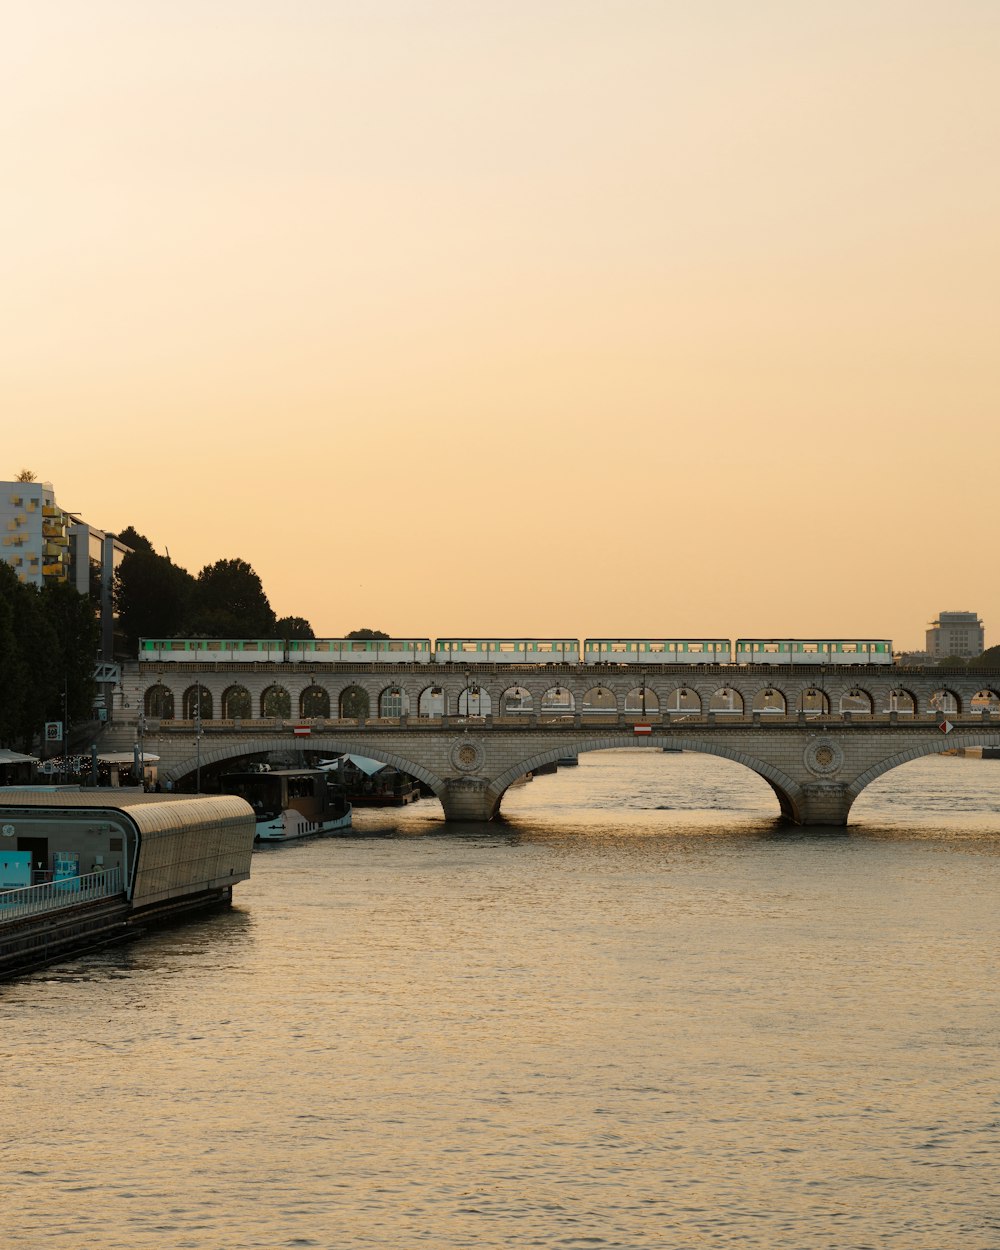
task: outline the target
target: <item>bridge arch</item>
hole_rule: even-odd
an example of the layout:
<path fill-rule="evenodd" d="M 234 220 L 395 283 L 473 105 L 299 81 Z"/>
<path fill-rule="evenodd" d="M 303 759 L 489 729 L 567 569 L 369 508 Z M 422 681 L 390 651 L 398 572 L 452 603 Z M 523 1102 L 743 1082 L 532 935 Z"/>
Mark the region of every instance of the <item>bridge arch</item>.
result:
<path fill-rule="evenodd" d="M 159 771 L 163 778 L 176 781 L 195 772 L 199 765 L 203 770 L 215 765 L 252 754 L 286 753 L 289 749 L 289 737 L 285 736 L 255 738 L 251 745 L 244 741 L 235 741 L 221 747 L 203 749 L 199 757 L 191 755 L 175 765 Z M 406 757 L 366 742 L 362 750 L 365 756 L 391 766 L 418 779 L 430 788 L 439 799 L 447 792 L 447 782 L 426 767 Z M 359 741 L 333 734 L 313 734 L 309 739 L 310 750 L 330 755 L 360 753 Z"/>
<path fill-rule="evenodd" d="M 668 747 L 729 759 L 745 766 L 768 783 L 778 799 L 781 815 L 800 824 L 802 813 L 802 788 L 794 779 L 772 764 L 717 742 L 692 736 L 683 738 L 655 732 L 643 740 L 644 745 L 650 747 Z M 526 774 L 551 763 L 569 754 L 582 754 L 594 751 L 635 747 L 635 743 L 618 735 L 594 736 L 582 741 L 570 739 L 546 747 L 513 765 L 488 784 L 486 792 L 495 811 L 499 808 L 504 794 L 513 782 Z"/>
<path fill-rule="evenodd" d="M 846 787 L 846 793 L 851 804 L 877 778 L 902 765 L 927 756 L 942 754 L 949 749 L 948 741 L 943 735 L 940 742 L 920 743 L 905 751 L 897 753 L 873 765 Z M 997 745 L 997 731 L 995 727 L 989 728 L 984 727 L 981 733 L 962 729 L 961 746 L 982 746 Z"/>

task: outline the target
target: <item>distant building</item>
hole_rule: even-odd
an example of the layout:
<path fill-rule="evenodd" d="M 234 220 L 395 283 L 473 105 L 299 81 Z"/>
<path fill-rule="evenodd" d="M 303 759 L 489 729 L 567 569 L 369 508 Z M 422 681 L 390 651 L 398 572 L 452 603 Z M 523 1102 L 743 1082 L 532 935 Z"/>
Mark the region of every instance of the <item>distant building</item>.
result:
<path fill-rule="evenodd" d="M 81 594 L 91 596 L 102 621 L 102 653 L 105 659 L 111 659 L 114 626 L 112 594 L 114 571 L 131 549 L 112 535 L 91 525 L 59 506 L 51 483 L 34 481 L 0 481 L 0 559 L 12 567 L 21 582 L 38 587 L 55 584 L 70 584 Z"/>
<path fill-rule="evenodd" d="M 33 482 L 0 482 L 0 529 L 3 534 L 0 558 L 13 568 L 20 581 L 35 586 L 68 581 L 70 558 L 69 527 L 73 519 L 57 505 L 52 483 Z"/>
<path fill-rule="evenodd" d="M 981 655 L 985 648 L 985 636 L 983 624 L 975 612 L 958 611 L 954 612 L 941 612 L 938 619 L 931 622 L 926 631 L 926 649 L 932 662 L 952 656 L 968 659 Z"/>
<path fill-rule="evenodd" d="M 102 582 L 107 581 L 130 548 L 59 506 L 51 482 L 0 481 L 0 531 L 2 535 L 0 558 L 14 569 L 20 581 L 39 587 L 55 583 L 69 583 L 82 594 L 99 594 Z"/>

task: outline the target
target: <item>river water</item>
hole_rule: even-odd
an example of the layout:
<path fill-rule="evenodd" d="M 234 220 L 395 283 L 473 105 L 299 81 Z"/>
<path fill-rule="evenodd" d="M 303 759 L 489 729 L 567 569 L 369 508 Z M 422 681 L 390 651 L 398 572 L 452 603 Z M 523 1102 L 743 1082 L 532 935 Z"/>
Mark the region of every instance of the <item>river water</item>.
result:
<path fill-rule="evenodd" d="M 935 756 L 882 777 L 858 800 L 847 831 L 808 832 L 777 825 L 771 790 L 735 763 L 706 757 L 639 750 L 596 754 L 507 793 L 501 823 L 446 828 L 434 800 L 399 811 L 358 812 L 353 836 L 260 851 L 232 909 L 2 986 L 5 1246 L 78 1250 L 407 1247 L 786 1248 L 790 1250 L 996 1250 L 1000 1245 L 1000 762 Z"/>

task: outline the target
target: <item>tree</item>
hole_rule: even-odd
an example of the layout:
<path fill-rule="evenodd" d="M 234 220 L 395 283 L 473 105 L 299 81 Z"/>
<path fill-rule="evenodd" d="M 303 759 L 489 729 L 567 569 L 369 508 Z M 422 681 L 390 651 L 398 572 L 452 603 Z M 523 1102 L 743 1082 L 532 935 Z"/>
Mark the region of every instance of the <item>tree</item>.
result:
<path fill-rule="evenodd" d="M 113 594 L 120 627 L 132 655 L 136 653 L 141 638 L 169 638 L 189 632 L 189 622 L 194 596 L 194 580 L 186 570 L 172 563 L 167 557 L 156 554 L 150 544 L 138 546 L 123 558 L 115 573 Z"/>
<path fill-rule="evenodd" d="M 194 589 L 194 604 L 190 622 L 192 632 L 211 637 L 246 638 L 270 638 L 275 636 L 276 619 L 258 576 L 247 561 L 235 558 L 221 560 L 200 570 Z"/>
<path fill-rule="evenodd" d="M 145 551 L 149 553 L 154 553 L 154 548 L 152 542 L 130 525 L 117 534 L 118 541 L 129 547 L 134 551 Z"/>
<path fill-rule="evenodd" d="M 938 667 L 947 668 L 966 668 L 966 659 L 953 655 L 941 659 L 938 663 Z"/>
<path fill-rule="evenodd" d="M 996 645 L 987 649 L 979 656 L 969 661 L 968 668 L 1000 668 L 1000 645 Z"/>
<path fill-rule="evenodd" d="M 346 635 L 346 639 L 355 639 L 359 640 L 368 639 L 388 639 L 390 635 L 381 631 L 367 628 L 353 630 Z"/>
<path fill-rule="evenodd" d="M 275 630 L 278 637 L 287 640 L 307 640 L 315 638 L 315 634 L 309 622 L 303 618 L 296 616 L 287 616 L 277 620 Z"/>
<path fill-rule="evenodd" d="M 22 469 L 16 476 L 15 481 L 23 483 L 29 483 L 37 480 L 35 473 L 29 469 Z"/>
<path fill-rule="evenodd" d="M 96 685 L 93 678 L 94 666 L 100 643 L 100 627 L 88 597 L 66 583 L 56 583 L 43 588 L 41 592 L 41 607 L 56 637 L 59 671 L 55 674 L 60 695 L 65 697 L 64 710 L 67 718 L 73 722 L 92 719 Z"/>

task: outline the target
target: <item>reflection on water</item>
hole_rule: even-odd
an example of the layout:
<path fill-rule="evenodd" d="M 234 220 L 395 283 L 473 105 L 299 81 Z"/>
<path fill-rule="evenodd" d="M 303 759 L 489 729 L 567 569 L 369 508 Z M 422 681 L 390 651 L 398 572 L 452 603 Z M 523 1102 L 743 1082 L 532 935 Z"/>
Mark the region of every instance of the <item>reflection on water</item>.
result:
<path fill-rule="evenodd" d="M 358 814 L 354 836 L 262 851 L 233 911 L 166 930 L 2 987 L 5 1122 L 25 1128 L 8 1159 L 6 1245 L 25 1247 L 436 1247 L 795 1247 L 997 1250 L 1000 1232 L 994 1173 L 1000 1138 L 1000 1014 L 996 983 L 1000 762 L 933 757 L 886 775 L 859 798 L 848 830 L 815 832 L 778 825 L 773 792 L 745 769 L 716 758 L 637 751 L 583 756 L 579 765 L 509 792 L 500 823 L 446 828 L 436 803 Z"/>

